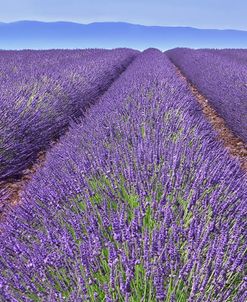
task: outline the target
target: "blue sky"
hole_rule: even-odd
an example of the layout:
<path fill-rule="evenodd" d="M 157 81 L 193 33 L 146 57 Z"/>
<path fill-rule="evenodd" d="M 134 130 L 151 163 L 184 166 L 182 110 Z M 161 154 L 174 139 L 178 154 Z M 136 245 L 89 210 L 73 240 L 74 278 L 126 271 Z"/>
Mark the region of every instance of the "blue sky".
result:
<path fill-rule="evenodd" d="M 87 23 L 103 21 L 121 21 L 139 24 L 150 25 L 189 26 L 201 28 L 238 29 L 247 30 L 247 0 L 155 0 L 151 1 L 143 0 L 0 0 L 0 21 L 5 22 L 10 22 L 20 20 L 62 21 L 72 21 L 82 23 Z"/>

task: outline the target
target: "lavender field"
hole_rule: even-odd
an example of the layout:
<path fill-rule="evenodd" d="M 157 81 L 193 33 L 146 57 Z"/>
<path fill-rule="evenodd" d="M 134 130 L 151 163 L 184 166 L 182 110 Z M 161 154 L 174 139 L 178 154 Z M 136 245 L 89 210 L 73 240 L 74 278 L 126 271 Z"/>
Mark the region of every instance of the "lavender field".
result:
<path fill-rule="evenodd" d="M 197 86 L 201 93 L 207 97 L 210 103 L 223 118 L 235 134 L 239 136 L 247 143 L 247 49 L 237 50 L 195 50 L 178 48 L 168 51 L 167 53 L 169 57 L 181 70 L 191 82 Z"/>
<path fill-rule="evenodd" d="M 126 48 L 110 50 L 98 49 L 34 51 L 0 51 L 0 206 L 5 203 L 0 218 L 0 302 L 75 302 L 92 301 L 103 302 L 247 302 L 247 181 L 246 172 L 237 156 L 233 156 L 218 135 L 218 129 L 210 123 L 189 84 L 194 84 L 237 138 L 247 144 L 247 50 L 209 50 L 175 49 L 164 52 L 151 48 L 142 52 Z M 37 162 L 40 150 L 46 153 L 44 160 L 20 189 L 14 201 L 10 191 L 6 190 L 8 183 L 17 184 L 23 177 L 24 172 Z"/>
<path fill-rule="evenodd" d="M 110 85 L 128 65 L 138 52 L 126 49 L 105 50 L 89 50 L 67 51 L 62 50 L 56 51 L 22 51 L 18 52 L 8 51 L 0 51 L 0 94 L 1 98 L 0 107 L 1 124 L 0 131 L 0 180 L 18 175 L 31 164 L 40 150 L 47 148 L 50 142 L 63 134 L 68 126 L 70 121 L 82 115 L 86 107 L 97 99 Z"/>

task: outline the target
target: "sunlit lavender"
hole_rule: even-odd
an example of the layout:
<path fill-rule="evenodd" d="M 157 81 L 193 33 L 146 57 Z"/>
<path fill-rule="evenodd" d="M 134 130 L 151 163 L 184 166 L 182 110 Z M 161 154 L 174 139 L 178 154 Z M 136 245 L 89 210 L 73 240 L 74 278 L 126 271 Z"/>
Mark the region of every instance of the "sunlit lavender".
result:
<path fill-rule="evenodd" d="M 19 205 L 12 208 L 1 225 L 0 252 L 0 301 L 55 301 L 109 301 L 222 302 L 245 302 L 247 298 L 246 260 L 247 200 L 247 188 L 246 177 L 237 159 L 232 158 L 219 140 L 215 131 L 207 120 L 185 81 L 179 78 L 175 67 L 166 54 L 154 49 L 149 49 L 141 53 L 125 50 L 100 55 L 96 63 L 92 64 L 93 72 L 109 69 L 110 75 L 116 76 L 116 69 L 127 68 L 86 112 L 80 119 L 70 123 L 69 130 L 48 153 L 43 167 L 36 172 L 22 193 Z M 80 80 L 77 84 L 79 102 L 70 101 L 80 107 L 84 102 L 80 95 L 85 91 Z M 67 108 L 62 106 L 66 124 L 72 115 Z M 62 55 L 71 65 L 65 51 Z M 39 121 L 46 123 L 48 116 L 44 120 L 41 115 Z M 53 118 L 49 124 L 52 128 L 55 123 Z M 49 107 L 52 113 L 54 106 L 49 102 Z M 103 87 L 110 79 L 106 76 Z M 89 84 L 90 89 L 94 90 L 94 85 Z"/>
<path fill-rule="evenodd" d="M 247 62 L 247 49 L 227 49 L 219 50 L 209 49 L 197 50 L 178 48 L 166 52 L 171 60 L 179 67 L 186 76 L 199 90 L 208 100 L 212 106 L 225 121 L 230 129 L 246 143 L 247 143 L 247 70 L 246 66 Z"/>
<path fill-rule="evenodd" d="M 89 50 L 59 50 L 37 51 L 26 50 L 17 52 L 11 51 L 0 51 L 0 114 L 1 118 L 0 125 L 0 180 L 20 175 L 35 160 L 38 152 L 48 147 L 50 143 L 64 134 L 70 122 L 83 114 L 86 108 L 96 100 L 126 68 L 138 52 L 133 50 L 126 49 L 106 50 L 95 49 Z"/>

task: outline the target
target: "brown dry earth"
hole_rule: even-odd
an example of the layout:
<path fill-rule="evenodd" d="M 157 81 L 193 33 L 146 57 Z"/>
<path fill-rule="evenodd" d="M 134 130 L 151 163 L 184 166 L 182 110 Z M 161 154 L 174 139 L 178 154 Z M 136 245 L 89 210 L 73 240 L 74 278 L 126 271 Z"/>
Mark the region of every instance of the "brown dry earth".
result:
<path fill-rule="evenodd" d="M 46 159 L 46 155 L 47 151 L 42 151 L 38 153 L 37 158 L 34 164 L 29 168 L 25 170 L 24 170 L 23 174 L 21 178 L 15 179 L 15 178 L 5 181 L 0 182 L 0 193 L 2 190 L 2 197 L 0 194 L 0 199 L 2 198 L 4 200 L 0 200 L 0 218 L 2 221 L 2 219 L 6 214 L 8 210 L 10 205 L 11 207 L 17 205 L 20 199 L 20 197 L 21 193 L 29 181 L 31 180 L 34 173 L 44 165 Z M 56 145 L 54 141 L 51 145 L 52 146 Z"/>
<path fill-rule="evenodd" d="M 213 126 L 217 133 L 220 140 L 223 141 L 225 147 L 233 157 L 237 158 L 240 162 L 241 166 L 243 170 L 247 171 L 247 146 L 242 140 L 232 133 L 232 132 L 227 126 L 225 122 L 209 104 L 208 100 L 201 94 L 195 86 L 191 84 L 178 68 L 176 67 L 178 75 L 185 81 L 198 102 L 201 106 L 202 110 L 206 117 Z M 0 182 L 0 191 L 2 190 L 6 193 L 5 196 L 8 196 L 4 200 L 4 204 L 0 210 L 0 219 L 7 213 L 8 205 L 15 205 L 19 202 L 21 193 L 36 171 L 43 166 L 46 158 L 46 151 L 41 151 L 38 155 L 37 159 L 34 165 L 28 169 L 25 170 L 22 177 L 17 180 L 14 179 L 7 182 Z M 53 145 L 57 143 L 58 142 L 54 142 Z M 1 207 L 1 200 L 0 205 Z"/>

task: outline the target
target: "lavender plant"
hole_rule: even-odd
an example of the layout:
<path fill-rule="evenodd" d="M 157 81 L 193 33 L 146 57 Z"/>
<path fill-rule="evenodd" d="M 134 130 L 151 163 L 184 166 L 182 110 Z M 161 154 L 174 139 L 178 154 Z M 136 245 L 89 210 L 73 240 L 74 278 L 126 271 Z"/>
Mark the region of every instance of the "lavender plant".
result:
<path fill-rule="evenodd" d="M 214 50 L 196 50 L 179 48 L 177 49 L 169 50 L 167 53 L 169 57 L 182 71 L 188 78 L 208 100 L 210 104 L 225 121 L 231 130 L 238 136 L 247 143 L 247 75 L 246 62 L 247 54 L 245 50 L 226 51 Z"/>
<path fill-rule="evenodd" d="M 128 68 L 103 96 L 98 104 L 92 107 L 79 125 L 74 125 L 55 148 L 49 152 L 45 166 L 37 172 L 23 194 L 20 206 L 13 208 L 1 226 L 2 232 L 0 240 L 0 300 L 5 301 L 150 301 L 190 301 L 245 302 L 247 279 L 244 274 L 246 262 L 246 180 L 237 161 L 231 158 L 216 137 L 215 132 L 205 119 L 196 101 L 183 81 L 177 77 L 175 68 L 166 56 L 157 50 L 149 49 L 138 56 Z"/>
<path fill-rule="evenodd" d="M 0 51 L 0 117 L 0 180 L 20 175 L 24 169 L 28 168 L 36 158 L 38 152 L 47 148 L 52 141 L 60 137 L 66 130 L 71 120 L 80 117 L 87 107 L 101 95 L 128 65 L 138 52 L 130 49 L 118 49 L 114 50 L 78 50 L 73 51 L 65 50 L 37 51 Z"/>

